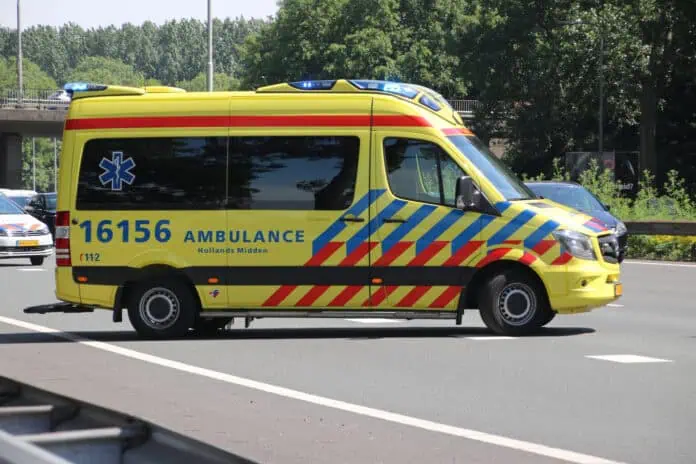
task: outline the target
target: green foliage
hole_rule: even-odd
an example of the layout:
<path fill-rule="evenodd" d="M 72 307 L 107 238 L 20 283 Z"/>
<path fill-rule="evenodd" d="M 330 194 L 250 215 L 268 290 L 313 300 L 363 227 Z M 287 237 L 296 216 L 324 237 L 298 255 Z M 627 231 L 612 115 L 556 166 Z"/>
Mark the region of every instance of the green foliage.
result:
<path fill-rule="evenodd" d="M 213 80 L 213 87 L 215 91 L 222 91 L 237 90 L 239 87 L 239 81 L 223 73 L 215 73 Z M 183 81 L 177 82 L 176 86 L 184 89 L 188 91 L 203 91 L 207 90 L 207 73 L 200 73 L 193 79 L 189 81 Z"/>
<path fill-rule="evenodd" d="M 88 57 L 79 62 L 78 66 L 69 74 L 69 81 L 79 81 L 103 83 L 114 85 L 135 86 L 140 87 L 145 85 L 145 78 L 143 74 L 135 71 L 133 67 L 117 60 L 103 57 Z"/>
<path fill-rule="evenodd" d="M 24 89 L 49 90 L 57 88 L 56 82 L 35 63 L 27 59 L 22 59 L 22 68 L 24 85 Z M 0 89 L 15 89 L 18 87 L 17 64 L 16 57 L 11 57 L 7 59 L 0 57 Z"/>
<path fill-rule="evenodd" d="M 52 138 L 35 138 L 27 137 L 23 139 L 22 148 L 23 153 L 22 164 L 22 188 L 31 190 L 34 189 L 34 175 L 35 177 L 35 190 L 38 192 L 55 191 L 54 176 L 54 146 Z M 56 139 L 56 162 L 59 168 L 60 153 L 62 146 L 61 139 Z"/>

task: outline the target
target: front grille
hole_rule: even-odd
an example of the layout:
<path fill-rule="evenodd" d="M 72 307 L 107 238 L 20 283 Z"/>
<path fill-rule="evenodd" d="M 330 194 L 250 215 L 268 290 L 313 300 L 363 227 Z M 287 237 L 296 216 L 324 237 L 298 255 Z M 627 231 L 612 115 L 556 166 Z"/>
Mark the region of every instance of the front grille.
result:
<path fill-rule="evenodd" d="M 46 245 L 44 246 L 34 246 L 12 247 L 0 247 L 0 252 L 32 252 L 49 250 L 53 247 Z"/>
<path fill-rule="evenodd" d="M 620 251 L 618 241 L 615 236 L 616 235 L 612 234 L 599 237 L 599 244 L 603 259 L 607 262 L 612 263 L 618 263 Z"/>
<path fill-rule="evenodd" d="M 42 232 L 37 230 L 29 231 L 24 230 L 22 231 L 11 231 L 10 234 L 11 237 L 21 237 L 40 236 L 44 235 L 46 234 Z"/>

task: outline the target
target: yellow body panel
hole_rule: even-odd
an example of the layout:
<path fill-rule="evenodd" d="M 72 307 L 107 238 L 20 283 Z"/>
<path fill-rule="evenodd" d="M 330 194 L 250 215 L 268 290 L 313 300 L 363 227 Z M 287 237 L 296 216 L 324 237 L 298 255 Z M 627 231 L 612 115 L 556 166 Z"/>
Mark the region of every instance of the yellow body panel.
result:
<path fill-rule="evenodd" d="M 343 80 L 331 91 L 305 92 L 283 84 L 252 92 L 191 93 L 170 91 L 130 92 L 76 99 L 71 105 L 66 125 L 59 182 L 58 210 L 70 212 L 70 266 L 56 269 L 57 298 L 67 302 L 114 309 L 119 288 L 142 277 L 141 270 L 166 267 L 180 270 L 192 281 L 204 312 L 231 309 L 323 309 L 455 311 L 462 308 L 461 296 L 474 275 L 496 261 L 510 261 L 528 266 L 541 278 L 554 311 L 569 313 L 585 311 L 614 301 L 620 266 L 606 262 L 595 238 L 597 261 L 572 258 L 550 234 L 557 227 L 580 231 L 594 238 L 609 232 L 587 228 L 590 217 L 546 200 L 507 201 L 477 166 L 459 152 L 446 133 L 470 134 L 446 108 L 436 112 L 400 96 L 356 90 Z M 355 136 L 359 152 L 352 203 L 345 210 L 270 210 L 231 209 L 221 205 L 218 209 L 80 210 L 75 205 L 85 144 L 96 139 L 172 137 L 240 138 L 275 136 Z M 471 176 L 488 201 L 500 211 L 499 217 L 459 210 L 452 205 L 432 204 L 397 197 L 389 183 L 383 148 L 390 139 L 414 139 L 438 146 L 462 173 Z M 307 165 L 307 180 L 313 169 Z M 235 149 L 228 144 L 228 156 Z"/>

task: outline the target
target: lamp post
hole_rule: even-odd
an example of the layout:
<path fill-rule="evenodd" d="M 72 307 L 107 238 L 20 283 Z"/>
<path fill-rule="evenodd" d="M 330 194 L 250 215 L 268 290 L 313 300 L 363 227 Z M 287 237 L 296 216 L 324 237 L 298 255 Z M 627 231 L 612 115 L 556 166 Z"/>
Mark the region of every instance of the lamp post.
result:
<path fill-rule="evenodd" d="M 212 10 L 212 0 L 208 0 L 207 4 L 208 6 L 208 58 L 207 81 L 207 88 L 209 92 L 213 91 L 213 37 Z"/>
<path fill-rule="evenodd" d="M 21 1 L 17 0 L 17 40 L 18 44 L 17 53 L 17 63 L 18 85 L 19 90 L 18 101 L 21 104 L 23 101 L 23 80 L 22 57 L 22 45 L 21 22 Z"/>

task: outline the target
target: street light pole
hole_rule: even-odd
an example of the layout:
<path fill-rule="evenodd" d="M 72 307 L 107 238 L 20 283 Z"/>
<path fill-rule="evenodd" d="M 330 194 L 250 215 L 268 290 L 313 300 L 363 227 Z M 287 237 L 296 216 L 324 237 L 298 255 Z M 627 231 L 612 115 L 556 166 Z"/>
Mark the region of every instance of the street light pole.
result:
<path fill-rule="evenodd" d="M 21 22 L 21 1 L 17 0 L 17 41 L 18 45 L 17 52 L 17 63 L 18 85 L 19 90 L 18 101 L 21 103 L 23 99 L 23 80 L 22 57 L 22 45 Z"/>
<path fill-rule="evenodd" d="M 599 111 L 598 118 L 599 122 L 598 133 L 598 145 L 599 157 L 603 156 L 603 134 L 604 130 L 603 115 L 604 98 L 603 91 L 603 65 L 604 43 L 604 38 L 601 21 L 599 25 L 600 45 L 598 69 L 599 89 Z"/>
<path fill-rule="evenodd" d="M 208 59 L 207 82 L 207 88 L 209 92 L 213 92 L 213 50 L 212 11 L 212 0 L 208 0 Z"/>

